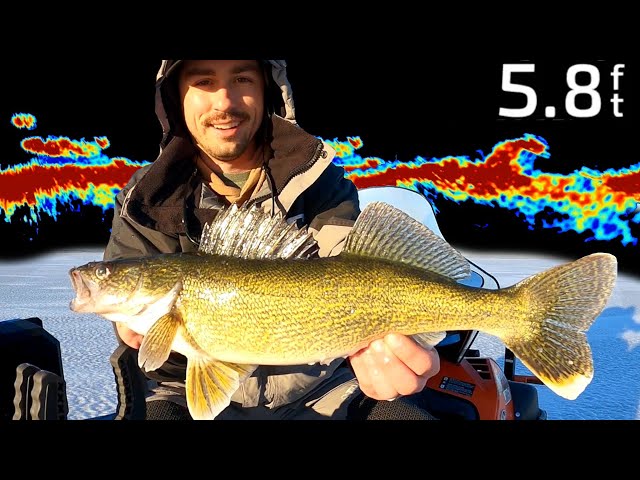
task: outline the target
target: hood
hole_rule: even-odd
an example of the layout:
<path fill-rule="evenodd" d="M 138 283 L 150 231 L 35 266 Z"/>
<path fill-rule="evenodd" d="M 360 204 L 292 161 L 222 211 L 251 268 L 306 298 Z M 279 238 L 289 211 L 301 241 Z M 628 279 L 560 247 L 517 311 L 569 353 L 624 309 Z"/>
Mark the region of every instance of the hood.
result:
<path fill-rule="evenodd" d="M 174 72 L 183 60 L 163 60 L 156 77 L 156 92 L 155 109 L 162 128 L 163 137 L 160 145 L 162 150 L 174 136 L 189 136 L 183 125 L 179 99 L 178 98 Z M 267 105 L 265 111 L 267 116 L 275 114 L 296 125 L 294 102 L 290 84 L 287 77 L 286 69 L 287 65 L 285 60 L 260 60 L 265 70 L 266 85 L 265 94 Z"/>

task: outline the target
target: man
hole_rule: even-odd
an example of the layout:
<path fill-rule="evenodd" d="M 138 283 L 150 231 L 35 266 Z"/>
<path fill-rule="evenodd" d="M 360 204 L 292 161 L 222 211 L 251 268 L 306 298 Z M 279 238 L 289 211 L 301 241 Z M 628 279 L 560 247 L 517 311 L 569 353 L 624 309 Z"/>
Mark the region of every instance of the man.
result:
<path fill-rule="evenodd" d="M 344 176 L 344 170 L 331 162 L 335 154 L 332 148 L 297 125 L 291 88 L 286 75 L 286 62 L 279 60 L 163 60 L 157 78 L 156 112 L 163 128 L 160 153 L 155 162 L 138 170 L 117 197 L 111 236 L 104 254 L 104 260 L 162 253 L 196 250 L 202 225 L 214 217 L 218 209 L 230 204 L 258 203 L 267 211 L 281 210 L 289 221 L 307 225 L 318 243 L 320 256 L 337 255 L 359 212 L 357 189 Z M 408 337 L 389 334 L 347 359 L 338 359 L 327 365 L 307 365 L 295 367 L 260 366 L 232 397 L 230 405 L 216 418 L 225 419 L 250 418 L 346 418 L 348 404 L 360 390 L 373 399 L 390 400 L 422 390 L 428 379 L 439 370 L 439 359 L 435 350 L 425 350 Z M 144 374 L 151 380 L 147 404 L 148 418 L 188 418 L 184 389 L 186 358 L 174 352 L 161 368 Z M 135 349 L 140 347 L 142 336 L 116 323 L 118 339 Z"/>

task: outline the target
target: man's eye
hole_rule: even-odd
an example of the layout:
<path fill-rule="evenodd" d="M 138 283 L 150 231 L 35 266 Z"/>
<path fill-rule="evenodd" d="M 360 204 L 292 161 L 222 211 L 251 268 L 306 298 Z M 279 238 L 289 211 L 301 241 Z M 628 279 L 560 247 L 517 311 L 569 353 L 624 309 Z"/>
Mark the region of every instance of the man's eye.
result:
<path fill-rule="evenodd" d="M 101 280 L 105 279 L 109 276 L 110 272 L 109 268 L 105 266 L 99 266 L 98 268 L 97 266 L 95 273 L 97 278 Z"/>

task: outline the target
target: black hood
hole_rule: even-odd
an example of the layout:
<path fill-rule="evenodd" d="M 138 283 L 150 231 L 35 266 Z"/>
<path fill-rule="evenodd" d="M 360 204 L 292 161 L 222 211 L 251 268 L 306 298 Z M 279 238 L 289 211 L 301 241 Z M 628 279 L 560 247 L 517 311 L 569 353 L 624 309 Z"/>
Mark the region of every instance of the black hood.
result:
<path fill-rule="evenodd" d="M 162 127 L 163 136 L 160 147 L 164 148 L 174 136 L 188 137 L 182 118 L 181 110 L 177 90 L 175 72 L 183 60 L 163 60 L 156 78 L 156 90 L 155 111 Z M 287 77 L 286 60 L 260 60 L 265 70 L 266 85 L 265 94 L 266 107 L 264 112 L 268 116 L 274 114 L 278 115 L 296 125 L 294 104 L 290 84 Z"/>

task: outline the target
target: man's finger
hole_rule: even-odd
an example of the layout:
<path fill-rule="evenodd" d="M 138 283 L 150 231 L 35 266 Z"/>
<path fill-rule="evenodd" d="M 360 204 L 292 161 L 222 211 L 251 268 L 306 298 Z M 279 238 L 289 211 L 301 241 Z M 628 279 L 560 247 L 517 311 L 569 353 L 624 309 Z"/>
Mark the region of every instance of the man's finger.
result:
<path fill-rule="evenodd" d="M 388 399 L 402 395 L 409 395 L 414 393 L 423 389 L 426 382 L 423 378 L 419 376 L 397 356 L 385 342 L 381 341 L 375 345 L 378 349 L 375 356 L 377 361 L 381 366 L 384 378 L 389 387 L 388 390 L 397 392 L 396 395 L 391 395 L 384 398 Z"/>
<path fill-rule="evenodd" d="M 389 334 L 384 338 L 384 342 L 395 356 L 416 374 L 426 379 L 430 378 L 438 372 L 440 368 L 439 356 L 435 350 L 426 350 L 409 337 L 397 334 Z"/>
<path fill-rule="evenodd" d="M 356 359 L 356 365 L 352 364 L 357 375 L 361 390 L 369 397 L 380 400 L 384 400 L 396 397 L 398 393 L 390 382 L 386 374 L 385 355 L 381 352 L 385 349 L 383 340 L 375 340 L 370 346 L 359 353 Z"/>
<path fill-rule="evenodd" d="M 376 393 L 370 373 L 370 368 L 365 360 L 366 350 L 361 350 L 350 357 L 350 362 L 358 381 L 361 391 L 370 398 L 376 398 Z"/>

